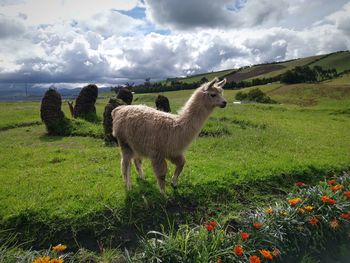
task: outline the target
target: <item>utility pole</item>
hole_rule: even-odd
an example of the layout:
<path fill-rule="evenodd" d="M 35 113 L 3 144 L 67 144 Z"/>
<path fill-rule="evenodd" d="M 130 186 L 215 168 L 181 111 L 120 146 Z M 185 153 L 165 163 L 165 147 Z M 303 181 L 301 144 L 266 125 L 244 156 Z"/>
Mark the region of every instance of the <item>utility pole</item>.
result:
<path fill-rule="evenodd" d="M 28 97 L 28 88 L 27 83 L 26 81 L 25 86 L 26 97 Z"/>

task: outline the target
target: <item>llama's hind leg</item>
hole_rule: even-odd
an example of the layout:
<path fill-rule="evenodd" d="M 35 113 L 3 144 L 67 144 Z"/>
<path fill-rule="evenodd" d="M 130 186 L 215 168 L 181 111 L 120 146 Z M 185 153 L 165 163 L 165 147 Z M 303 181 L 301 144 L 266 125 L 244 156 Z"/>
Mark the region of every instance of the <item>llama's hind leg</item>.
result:
<path fill-rule="evenodd" d="M 140 179 L 145 179 L 145 178 L 142 166 L 142 159 L 137 157 L 134 158 L 134 163 Z"/>
<path fill-rule="evenodd" d="M 177 181 L 178 177 L 181 173 L 185 164 L 185 160 L 184 156 L 180 155 L 181 156 L 175 156 L 177 157 L 170 158 L 170 160 L 175 166 L 176 164 L 176 168 L 172 177 L 172 186 L 175 188 L 177 185 Z"/>
<path fill-rule="evenodd" d="M 122 153 L 121 165 L 121 169 L 125 184 L 126 184 L 127 190 L 130 190 L 131 188 L 131 161 L 133 157 L 133 153 L 131 149 L 128 147 L 121 147 Z"/>
<path fill-rule="evenodd" d="M 160 191 L 164 196 L 165 192 L 165 181 L 167 170 L 167 164 L 164 158 L 158 158 L 156 159 L 152 159 L 152 163 L 153 169 L 157 179 L 160 190 Z"/>

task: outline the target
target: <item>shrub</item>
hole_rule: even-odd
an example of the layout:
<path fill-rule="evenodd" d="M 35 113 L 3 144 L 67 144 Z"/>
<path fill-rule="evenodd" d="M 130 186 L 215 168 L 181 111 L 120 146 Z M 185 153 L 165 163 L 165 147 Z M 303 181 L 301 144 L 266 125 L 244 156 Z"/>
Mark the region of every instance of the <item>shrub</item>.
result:
<path fill-rule="evenodd" d="M 235 97 L 235 99 L 242 101 L 248 101 L 261 103 L 272 104 L 277 103 L 277 102 L 273 100 L 258 88 L 256 88 L 251 90 L 247 93 L 238 92 Z"/>

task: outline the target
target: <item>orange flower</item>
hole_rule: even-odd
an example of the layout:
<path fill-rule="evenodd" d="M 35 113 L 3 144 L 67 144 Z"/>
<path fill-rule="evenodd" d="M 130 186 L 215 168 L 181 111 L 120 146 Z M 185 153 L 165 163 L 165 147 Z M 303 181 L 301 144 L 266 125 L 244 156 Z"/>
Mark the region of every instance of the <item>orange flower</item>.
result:
<path fill-rule="evenodd" d="M 279 257 L 281 255 L 281 251 L 279 249 L 275 248 L 274 249 L 272 252 L 272 255 L 275 257 Z"/>
<path fill-rule="evenodd" d="M 44 256 L 37 258 L 32 262 L 35 263 L 49 263 L 50 261 L 50 257 L 48 256 Z"/>
<path fill-rule="evenodd" d="M 243 247 L 239 245 L 236 245 L 233 250 L 234 252 L 237 256 L 242 257 L 243 255 L 243 251 L 244 253 Z"/>
<path fill-rule="evenodd" d="M 328 201 L 329 206 L 330 205 L 334 205 L 336 202 L 336 200 L 330 198 Z"/>
<path fill-rule="evenodd" d="M 304 209 L 309 212 L 310 212 L 315 208 L 313 206 L 307 205 L 308 206 L 304 206 Z"/>
<path fill-rule="evenodd" d="M 250 235 L 249 234 L 245 232 L 241 232 L 240 235 L 243 240 L 247 240 L 248 239 Z"/>
<path fill-rule="evenodd" d="M 291 204 L 290 205 L 294 206 L 302 201 L 300 198 L 292 198 L 294 199 L 290 199 L 287 201 Z"/>
<path fill-rule="evenodd" d="M 259 229 L 262 227 L 262 224 L 258 222 L 253 224 L 254 228 Z"/>
<path fill-rule="evenodd" d="M 215 262 L 218 263 L 222 263 L 223 262 L 221 258 L 222 257 L 218 257 L 217 261 Z"/>
<path fill-rule="evenodd" d="M 350 212 L 346 212 L 348 213 L 343 213 L 339 216 L 342 218 L 348 220 L 350 219 Z"/>
<path fill-rule="evenodd" d="M 327 203 L 328 202 L 330 198 L 326 195 L 325 195 L 321 197 L 322 202 Z"/>
<path fill-rule="evenodd" d="M 320 221 L 315 217 L 313 217 L 309 219 L 308 222 L 312 225 L 318 225 L 316 224 Z"/>
<path fill-rule="evenodd" d="M 340 228 L 339 227 L 339 221 L 338 223 L 337 219 L 334 218 L 334 219 L 329 222 L 331 223 L 329 223 L 331 228 L 334 229 Z"/>
<path fill-rule="evenodd" d="M 51 263 L 63 263 L 64 261 L 65 260 L 61 259 L 53 258 L 55 259 L 51 259 L 50 262 Z"/>
<path fill-rule="evenodd" d="M 332 185 L 336 183 L 336 179 L 331 179 L 330 181 L 329 179 L 327 183 L 330 185 Z"/>
<path fill-rule="evenodd" d="M 306 212 L 305 211 L 303 208 L 298 208 L 298 212 L 302 214 Z"/>
<path fill-rule="evenodd" d="M 56 246 L 52 247 L 52 250 L 56 252 L 64 252 L 62 251 L 66 250 L 67 246 L 65 245 L 59 244 Z"/>
<path fill-rule="evenodd" d="M 330 187 L 332 191 L 336 191 L 344 189 L 343 188 L 343 186 L 339 184 L 338 184 L 334 186 L 332 186 Z"/>
<path fill-rule="evenodd" d="M 302 182 L 298 182 L 294 184 L 298 187 L 305 187 L 306 185 L 306 184 Z"/>
<path fill-rule="evenodd" d="M 349 200 L 350 198 L 350 191 L 345 191 L 344 194 Z"/>
<path fill-rule="evenodd" d="M 266 250 L 260 250 L 261 255 L 265 258 L 267 259 L 271 259 L 269 260 L 273 259 L 273 257 L 270 251 Z"/>
<path fill-rule="evenodd" d="M 273 213 L 273 209 L 271 207 L 267 209 L 264 211 L 268 214 L 272 214 Z"/>
<path fill-rule="evenodd" d="M 249 258 L 249 262 L 252 263 L 261 263 L 261 261 L 259 257 L 254 255 L 255 256 L 250 256 Z"/>

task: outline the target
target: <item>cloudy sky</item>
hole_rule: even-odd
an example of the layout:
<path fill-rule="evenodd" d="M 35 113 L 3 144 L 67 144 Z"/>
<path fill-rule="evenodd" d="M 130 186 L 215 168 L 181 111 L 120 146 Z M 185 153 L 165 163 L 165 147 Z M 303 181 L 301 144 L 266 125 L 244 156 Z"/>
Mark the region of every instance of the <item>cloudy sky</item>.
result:
<path fill-rule="evenodd" d="M 93 82 L 103 84 L 122 83 L 129 80 L 140 81 L 148 77 L 153 80 L 217 70 L 233 68 L 252 64 L 289 59 L 350 49 L 350 1 L 340 0 L 168 0 L 0 0 L 0 83 L 84 83 Z"/>

